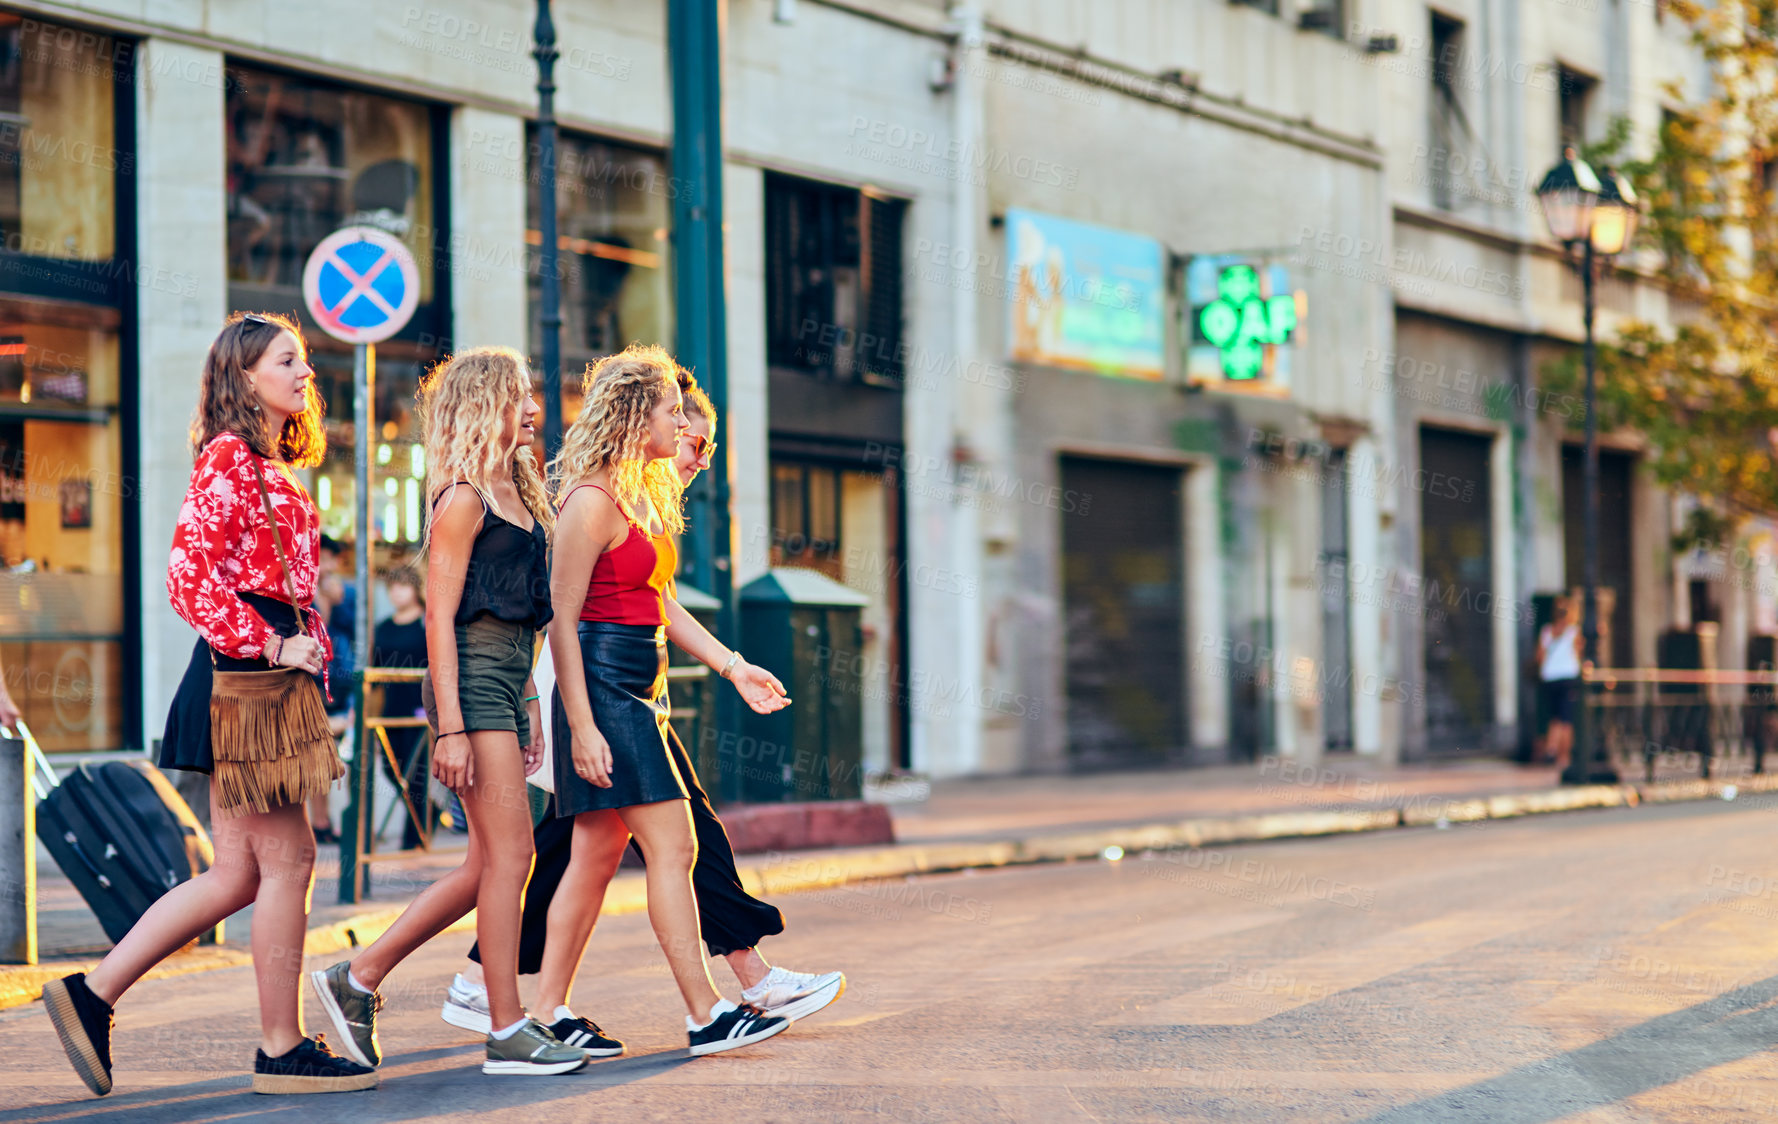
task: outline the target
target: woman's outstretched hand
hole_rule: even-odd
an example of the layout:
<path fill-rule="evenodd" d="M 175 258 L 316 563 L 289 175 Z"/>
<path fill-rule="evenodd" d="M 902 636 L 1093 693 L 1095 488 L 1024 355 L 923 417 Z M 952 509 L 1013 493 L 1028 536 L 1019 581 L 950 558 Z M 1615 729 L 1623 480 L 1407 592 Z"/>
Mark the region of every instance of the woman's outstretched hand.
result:
<path fill-rule="evenodd" d="M 732 671 L 729 678 L 748 706 L 757 714 L 769 714 L 787 707 L 791 702 L 782 683 L 767 670 L 743 660 Z"/>

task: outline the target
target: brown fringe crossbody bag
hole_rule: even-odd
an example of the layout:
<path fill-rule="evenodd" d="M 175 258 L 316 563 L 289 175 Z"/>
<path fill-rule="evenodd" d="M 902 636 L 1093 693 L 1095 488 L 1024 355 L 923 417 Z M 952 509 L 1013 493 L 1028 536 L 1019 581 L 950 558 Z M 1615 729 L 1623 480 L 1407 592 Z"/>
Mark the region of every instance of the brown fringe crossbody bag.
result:
<path fill-rule="evenodd" d="M 297 803 L 326 791 L 345 771 L 330 730 L 322 696 L 311 675 L 299 668 L 278 667 L 265 671 L 214 671 L 210 711 L 214 785 L 219 809 L 230 815 L 268 811 L 274 807 Z M 253 460 L 258 487 L 272 533 L 290 603 L 295 611 L 300 635 L 309 635 L 302 607 L 296 604 L 294 582 L 257 455 Z M 211 649 L 213 669 L 217 658 Z"/>

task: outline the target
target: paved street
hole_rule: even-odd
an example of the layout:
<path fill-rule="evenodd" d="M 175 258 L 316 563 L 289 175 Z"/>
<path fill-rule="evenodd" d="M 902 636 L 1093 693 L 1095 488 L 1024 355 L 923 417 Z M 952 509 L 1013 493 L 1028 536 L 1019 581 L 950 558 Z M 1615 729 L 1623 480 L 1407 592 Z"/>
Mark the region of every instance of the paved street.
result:
<path fill-rule="evenodd" d="M 794 968 L 844 967 L 853 983 L 842 1002 L 775 1041 L 725 1057 L 688 1060 L 676 1000 L 642 916 L 618 917 L 600 931 L 580 979 L 577 1005 L 630 1044 L 631 1054 L 570 1077 L 523 1081 L 482 1077 L 476 1044 L 437 1019 L 439 994 L 470 938 L 453 934 L 406 965 L 386 989 L 384 1086 L 377 1092 L 311 1099 L 262 1099 L 244 1091 L 256 1027 L 250 975 L 239 969 L 143 984 L 124 1001 L 116 1041 L 117 1093 L 91 1100 L 64 1062 L 39 1005 L 0 1013 L 0 1124 L 58 1121 L 395 1120 L 886 1119 L 900 1120 L 1565 1121 L 1768 1120 L 1778 1116 L 1778 950 L 1768 938 L 1778 906 L 1772 801 L 1761 798 L 1403 831 L 848 887 L 782 898 L 793 926 L 766 951 Z"/>

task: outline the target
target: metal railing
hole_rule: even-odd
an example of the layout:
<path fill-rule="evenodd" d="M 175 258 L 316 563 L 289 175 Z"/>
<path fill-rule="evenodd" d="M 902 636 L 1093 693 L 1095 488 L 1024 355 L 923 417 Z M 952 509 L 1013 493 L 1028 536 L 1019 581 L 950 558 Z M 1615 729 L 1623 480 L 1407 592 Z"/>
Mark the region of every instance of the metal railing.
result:
<path fill-rule="evenodd" d="M 1658 763 L 1676 761 L 1695 768 L 1706 779 L 1727 760 L 1746 759 L 1756 773 L 1764 771 L 1765 756 L 1778 742 L 1778 673 L 1767 671 L 1705 671 L 1645 668 L 1602 668 L 1589 670 L 1584 677 L 1585 701 L 1596 737 L 1602 738 L 1606 753 L 1627 773 L 1639 765 L 1646 779 L 1654 781 Z"/>
<path fill-rule="evenodd" d="M 350 795 L 342 840 L 342 856 L 341 890 L 352 890 L 352 901 L 368 889 L 370 863 L 430 853 L 441 810 L 433 799 L 431 785 L 432 732 L 425 717 L 372 715 L 364 712 L 356 724 L 355 751 L 348 769 Z M 421 846 L 380 852 L 378 844 L 398 809 L 410 816 Z M 371 687 L 424 681 L 426 669 L 363 668 L 364 692 L 368 696 Z M 367 830 L 375 813 L 375 787 L 378 764 L 385 766 L 396 787 L 396 800 L 388 804 L 373 830 Z M 395 750 L 389 730 L 418 729 L 424 732 L 404 768 Z"/>

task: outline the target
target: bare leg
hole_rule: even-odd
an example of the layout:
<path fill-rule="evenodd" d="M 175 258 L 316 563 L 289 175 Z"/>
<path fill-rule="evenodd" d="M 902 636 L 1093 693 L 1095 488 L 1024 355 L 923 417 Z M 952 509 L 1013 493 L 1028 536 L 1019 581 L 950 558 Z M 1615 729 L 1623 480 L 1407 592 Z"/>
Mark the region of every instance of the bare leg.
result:
<path fill-rule="evenodd" d="M 477 937 L 484 961 L 491 1025 L 497 1031 L 526 1017 L 518 991 L 517 968 L 523 894 L 534 860 L 529 797 L 517 735 L 509 731 L 481 731 L 469 735 L 475 755 L 474 781 L 463 795 L 463 804 L 472 828 L 484 837 L 481 877 L 473 898 L 477 911 Z"/>
<path fill-rule="evenodd" d="M 469 912 L 475 906 L 487 844 L 486 831 L 471 819 L 466 855 L 463 864 L 419 893 L 396 921 L 375 941 L 352 960 L 350 970 L 354 978 L 367 988 L 376 989 L 386 975 L 412 952 Z"/>
<path fill-rule="evenodd" d="M 1548 740 L 1555 765 L 1559 770 L 1567 767 L 1569 763 L 1572 743 L 1572 728 L 1569 723 L 1561 720 L 1553 720 L 1549 723 Z"/>
<path fill-rule="evenodd" d="M 482 847 L 473 828 L 464 864 L 421 892 L 390 928 L 351 962 L 350 970 L 354 978 L 367 988 L 376 989 L 389 972 L 412 952 L 474 908 L 481 875 Z"/>
<path fill-rule="evenodd" d="M 275 1058 L 298 1046 L 304 1037 L 301 1015 L 300 983 L 303 972 L 303 951 L 313 878 L 314 836 L 302 807 L 289 804 L 257 818 L 266 821 L 264 829 L 251 837 L 260 875 L 252 920 L 251 946 L 258 988 L 264 1052 Z"/>
<path fill-rule="evenodd" d="M 744 989 L 753 987 L 765 979 L 772 967 L 754 947 L 727 953 L 725 958 Z"/>
<path fill-rule="evenodd" d="M 557 1006 L 567 1005 L 573 981 L 601 909 L 608 886 L 618 867 L 631 834 L 616 811 L 585 812 L 575 817 L 570 859 L 550 905 L 546 940 L 539 976 L 538 1011 L 551 1018 Z"/>
<path fill-rule="evenodd" d="M 636 838 L 644 854 L 650 921 L 692 1018 L 699 1023 L 708 1022 L 713 1005 L 720 999 L 709 972 L 700 933 L 698 908 L 690 874 L 698 852 L 687 803 L 682 799 L 621 808 L 618 813 Z"/>
<path fill-rule="evenodd" d="M 465 959 L 465 965 L 459 974 L 468 982 L 485 988 L 485 977 L 481 964 L 475 961 Z"/>
<path fill-rule="evenodd" d="M 255 856 L 257 838 L 262 835 L 282 839 L 289 833 L 284 821 L 293 820 L 307 833 L 303 812 L 295 806 L 230 817 L 217 808 L 214 787 L 211 800 L 212 840 L 215 858 L 210 870 L 178 886 L 159 898 L 86 978 L 87 986 L 101 999 L 112 1005 L 148 970 L 197 937 L 256 900 L 261 887 L 261 863 Z M 255 925 L 255 968 L 263 1004 L 282 985 L 289 994 L 284 1017 L 262 1009 L 263 1046 L 269 1054 L 281 1044 L 286 1052 L 301 1033 L 294 978 L 279 986 L 263 978 L 280 970 L 259 960 L 258 929 Z M 305 848 L 278 869 L 289 875 L 305 852 L 312 863 L 313 845 L 311 836 Z M 278 1034 L 271 1030 L 274 1016 L 281 1020 Z M 298 926 L 298 949 L 306 916 Z"/>

